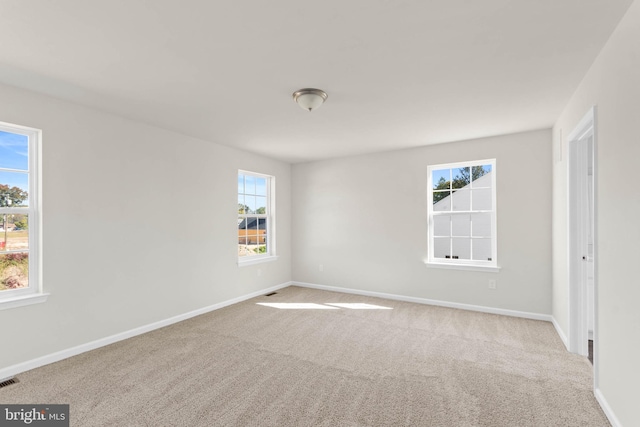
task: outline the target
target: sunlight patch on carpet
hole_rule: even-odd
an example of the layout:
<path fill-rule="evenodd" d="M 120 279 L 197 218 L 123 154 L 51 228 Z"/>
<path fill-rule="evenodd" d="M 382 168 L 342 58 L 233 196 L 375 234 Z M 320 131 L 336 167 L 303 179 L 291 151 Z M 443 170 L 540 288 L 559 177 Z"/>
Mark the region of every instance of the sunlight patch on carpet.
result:
<path fill-rule="evenodd" d="M 372 310 L 376 309 L 385 310 L 391 310 L 394 308 L 364 303 L 326 303 L 327 305 L 332 306 L 349 309 L 364 310 Z"/>
<path fill-rule="evenodd" d="M 258 305 L 281 309 L 309 309 L 332 310 L 343 309 L 366 310 L 392 310 L 392 308 L 388 307 L 364 303 L 327 303 L 323 304 L 311 303 L 255 303 Z"/>
<path fill-rule="evenodd" d="M 320 304 L 312 303 L 256 303 L 259 305 L 271 307 L 281 309 L 319 309 L 332 310 L 336 310 L 339 308 Z"/>

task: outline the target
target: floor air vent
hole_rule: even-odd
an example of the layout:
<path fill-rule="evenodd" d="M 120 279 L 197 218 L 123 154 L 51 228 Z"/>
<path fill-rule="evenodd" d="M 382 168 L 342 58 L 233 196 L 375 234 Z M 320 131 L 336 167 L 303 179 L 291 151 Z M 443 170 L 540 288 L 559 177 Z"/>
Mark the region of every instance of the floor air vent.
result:
<path fill-rule="evenodd" d="M 3 388 L 13 384 L 15 384 L 19 382 L 16 378 L 13 378 L 0 382 L 0 388 Z"/>
<path fill-rule="evenodd" d="M 268 296 L 266 297 L 271 296 L 277 294 L 277 292 L 272 292 L 267 294 L 264 296 Z"/>

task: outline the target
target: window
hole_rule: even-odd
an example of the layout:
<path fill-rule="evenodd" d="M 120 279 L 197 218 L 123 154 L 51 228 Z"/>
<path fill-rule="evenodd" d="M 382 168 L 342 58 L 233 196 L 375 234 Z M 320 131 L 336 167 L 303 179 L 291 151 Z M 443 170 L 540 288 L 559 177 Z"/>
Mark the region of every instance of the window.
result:
<path fill-rule="evenodd" d="M 274 195 L 275 177 L 244 171 L 238 171 L 238 256 L 239 264 L 249 264 L 266 261 L 275 260 L 275 240 Z"/>
<path fill-rule="evenodd" d="M 39 270 L 39 226 L 38 157 L 41 131 L 0 122 L 0 309 L 9 308 L 43 301 L 47 298 L 42 292 Z"/>
<path fill-rule="evenodd" d="M 428 166 L 428 228 L 429 232 L 428 265 L 457 268 L 497 269 L 495 159 L 459 163 Z"/>

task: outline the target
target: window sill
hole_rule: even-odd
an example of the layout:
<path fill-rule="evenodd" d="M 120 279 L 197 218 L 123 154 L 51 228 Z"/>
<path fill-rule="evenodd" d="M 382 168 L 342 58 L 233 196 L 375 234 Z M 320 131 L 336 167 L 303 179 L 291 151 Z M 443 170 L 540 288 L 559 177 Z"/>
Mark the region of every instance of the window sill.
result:
<path fill-rule="evenodd" d="M 48 293 L 37 293 L 39 294 L 34 294 L 23 296 L 13 298 L 4 300 L 0 300 L 0 310 L 10 309 L 18 307 L 46 302 L 49 295 Z"/>
<path fill-rule="evenodd" d="M 264 256 L 262 257 L 251 257 L 247 259 L 239 259 L 238 262 L 238 266 L 241 267 L 263 263 L 275 261 L 278 259 L 278 256 Z"/>
<path fill-rule="evenodd" d="M 469 265 L 443 263 L 425 262 L 427 268 L 445 269 L 458 270 L 475 271 L 484 272 L 496 273 L 500 272 L 500 267 L 487 266 Z"/>

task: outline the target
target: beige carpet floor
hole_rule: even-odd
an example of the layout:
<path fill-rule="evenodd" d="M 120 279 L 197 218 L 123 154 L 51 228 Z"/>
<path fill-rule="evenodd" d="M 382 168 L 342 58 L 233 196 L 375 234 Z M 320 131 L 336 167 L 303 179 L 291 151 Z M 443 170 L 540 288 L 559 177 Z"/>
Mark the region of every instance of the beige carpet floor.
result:
<path fill-rule="evenodd" d="M 0 389 L 0 403 L 70 403 L 72 426 L 519 426 L 609 426 L 592 393 L 592 369 L 587 359 L 566 352 L 551 323 L 294 287 L 288 287 L 269 297 L 263 296 L 19 375 L 19 383 Z M 276 308 L 256 303 L 347 304 L 334 309 Z M 392 309 L 355 309 L 360 302 Z"/>

